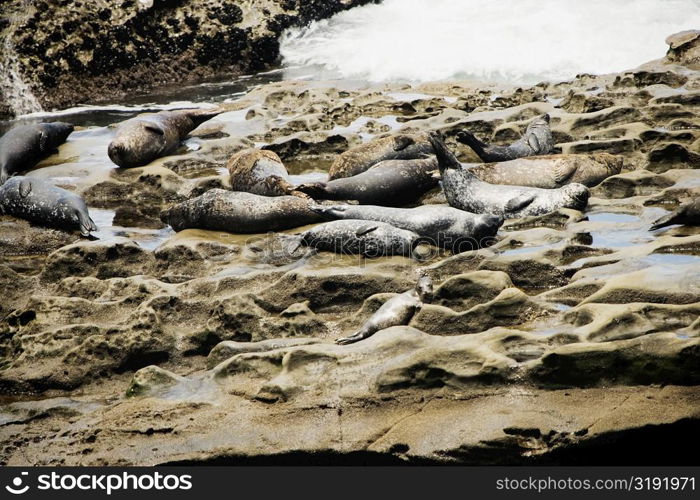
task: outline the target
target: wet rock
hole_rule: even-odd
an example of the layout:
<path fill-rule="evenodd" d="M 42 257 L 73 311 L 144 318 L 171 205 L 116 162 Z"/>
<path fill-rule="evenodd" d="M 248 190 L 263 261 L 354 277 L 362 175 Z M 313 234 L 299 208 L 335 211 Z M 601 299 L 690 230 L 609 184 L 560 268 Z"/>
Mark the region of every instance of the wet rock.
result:
<path fill-rule="evenodd" d="M 576 332 L 583 338 L 592 342 L 604 342 L 634 338 L 644 335 L 661 331 L 674 332 L 689 326 L 695 321 L 700 311 L 699 304 L 675 305 L 642 303 L 621 305 L 615 304 L 588 303 L 566 312 L 563 319 L 577 327 Z"/>
<path fill-rule="evenodd" d="M 525 323 L 548 314 L 548 310 L 533 301 L 523 292 L 515 288 L 506 288 L 494 298 L 485 303 L 476 305 L 462 312 L 457 312 L 447 307 L 428 304 L 423 306 L 414 316 L 410 324 L 413 327 L 434 335 L 460 335 L 484 331 L 497 326 L 506 326 Z"/>
<path fill-rule="evenodd" d="M 540 360 L 534 361 L 531 370 L 532 379 L 543 385 L 585 387 L 609 384 L 645 385 L 657 383 L 667 383 L 683 385 L 697 385 L 700 381 L 700 339 L 679 339 L 674 333 L 656 333 L 629 340 L 621 340 L 592 344 L 580 343 L 563 346 L 547 354 Z"/>
<path fill-rule="evenodd" d="M 648 155 L 648 164 L 646 168 L 651 171 L 657 173 L 662 173 L 670 169 L 679 168 L 700 168 L 700 154 L 688 150 L 687 147 L 677 143 L 669 143 L 655 147 Z"/>
<path fill-rule="evenodd" d="M 680 32 L 668 37 L 665 42 L 670 46 L 665 57 L 668 61 L 686 66 L 692 69 L 700 69 L 700 31 L 696 30 L 689 30 Z"/>
<path fill-rule="evenodd" d="M 609 177 L 598 186 L 592 188 L 592 195 L 595 196 L 615 199 L 649 195 L 676 184 L 674 181 L 665 177 L 642 170 L 637 170 Z"/>
<path fill-rule="evenodd" d="M 319 340 L 311 338 L 282 338 L 280 339 L 272 339 L 255 342 L 247 342 L 225 341 L 218 344 L 212 349 L 207 357 L 207 364 L 208 368 L 212 369 L 221 363 L 241 353 L 265 352 L 292 347 L 309 345 L 319 343 Z"/>
<path fill-rule="evenodd" d="M 49 255 L 41 276 L 43 281 L 54 282 L 70 276 L 92 276 L 102 279 L 114 277 L 123 277 L 149 273 L 155 261 L 153 254 L 127 238 L 119 237 L 106 240 L 88 241 L 77 243 L 63 247 Z"/>
<path fill-rule="evenodd" d="M 700 271 L 692 266 L 677 266 L 670 271 L 660 266 L 654 266 L 638 271 L 611 277 L 606 279 L 602 287 L 582 302 L 585 303 L 598 303 L 619 304 L 639 302 L 647 302 L 663 304 L 688 304 L 700 301 Z"/>
<path fill-rule="evenodd" d="M 79 234 L 34 226 L 26 221 L 7 216 L 0 216 L 0 259 L 23 257 L 48 254 L 61 247 L 81 239 Z"/>
<path fill-rule="evenodd" d="M 162 389 L 172 387 L 186 379 L 157 366 L 150 365 L 137 371 L 134 375 L 128 388 L 126 393 L 128 397 L 142 396 L 152 394 Z"/>

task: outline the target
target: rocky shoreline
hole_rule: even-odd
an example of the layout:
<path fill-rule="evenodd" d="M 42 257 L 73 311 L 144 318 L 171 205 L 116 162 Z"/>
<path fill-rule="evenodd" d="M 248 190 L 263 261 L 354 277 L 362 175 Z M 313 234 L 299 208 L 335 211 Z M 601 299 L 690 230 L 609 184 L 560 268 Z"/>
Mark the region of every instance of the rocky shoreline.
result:
<path fill-rule="evenodd" d="M 117 237 L 88 241 L 0 217 L 0 283 L 6 295 L 0 306 L 0 390 L 7 398 L 0 411 L 0 462 L 10 465 L 82 465 L 376 463 L 585 464 L 674 462 L 670 446 L 700 431 L 700 229 L 684 225 L 650 233 L 651 221 L 700 194 L 700 38 L 688 33 L 671 37 L 668 58 L 617 75 L 580 75 L 572 81 L 516 88 L 467 82 L 372 86 L 339 82 L 282 82 L 265 85 L 224 106 L 227 111 L 192 132 L 197 146 L 138 169 L 115 170 L 103 159 L 105 130 L 83 129 L 31 175 L 63 179 L 60 184 L 82 194 L 93 211 L 114 211 Z M 557 149 L 564 153 L 608 152 L 624 159 L 623 171 L 595 186 L 586 212 L 563 209 L 548 215 L 507 220 L 492 247 L 456 255 L 438 254 L 426 263 L 400 257 L 369 259 L 313 252 L 291 259 L 274 251 L 275 235 L 242 235 L 190 229 L 174 234 L 159 219 L 161 210 L 211 189 L 229 187 L 224 162 L 243 147 L 263 147 L 279 154 L 293 175 L 322 175 L 336 155 L 371 138 L 395 132 L 440 131 L 463 162 L 478 160 L 455 136 L 464 128 L 501 145 L 516 139 L 533 117 L 549 112 Z M 390 328 L 350 347 L 334 345 L 333 338 L 351 333 L 389 298 L 413 287 L 419 272 L 433 277 L 436 299 L 416 313 L 409 326 Z M 144 230 L 160 236 L 152 246 L 141 241 Z M 420 203 L 445 202 L 438 189 Z"/>
<path fill-rule="evenodd" d="M 288 27 L 305 25 L 314 20 L 327 18 L 345 9 L 369 3 L 374 0 L 265 0 L 237 3 L 214 0 L 205 1 L 119 0 L 77 2 L 56 0 L 13 0 L 3 3 L 0 27 L 0 44 L 5 48 L 0 54 L 0 118 L 40 110 L 60 109 L 87 102 L 114 101 L 127 94 L 142 93 L 159 86 L 197 82 L 220 75 L 235 75 L 259 72 L 276 63 L 279 55 L 279 36 Z"/>

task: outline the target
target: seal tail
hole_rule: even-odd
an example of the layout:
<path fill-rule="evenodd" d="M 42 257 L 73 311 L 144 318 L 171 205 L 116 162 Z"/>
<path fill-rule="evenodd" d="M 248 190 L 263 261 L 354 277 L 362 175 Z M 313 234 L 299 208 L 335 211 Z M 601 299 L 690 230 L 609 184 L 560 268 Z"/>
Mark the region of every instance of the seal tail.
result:
<path fill-rule="evenodd" d="M 221 108 L 208 109 L 204 108 L 205 109 L 188 110 L 187 114 L 192 121 L 195 125 L 195 128 L 203 123 L 208 120 L 215 117 L 225 111 Z"/>
<path fill-rule="evenodd" d="M 654 231 L 662 228 L 679 223 L 677 221 L 678 215 L 675 211 L 653 222 L 649 230 Z"/>
<path fill-rule="evenodd" d="M 438 161 L 438 166 L 441 173 L 448 169 L 454 169 L 458 170 L 461 169 L 461 164 L 449 150 L 439 135 L 439 134 L 433 132 L 429 136 L 429 140 L 432 146 Z"/>

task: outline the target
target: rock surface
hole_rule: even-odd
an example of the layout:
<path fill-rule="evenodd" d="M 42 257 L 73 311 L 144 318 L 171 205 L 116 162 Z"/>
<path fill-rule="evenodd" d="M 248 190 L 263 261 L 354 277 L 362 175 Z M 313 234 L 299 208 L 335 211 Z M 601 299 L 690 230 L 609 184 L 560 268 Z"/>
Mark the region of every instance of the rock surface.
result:
<path fill-rule="evenodd" d="M 6 398 L 0 408 L 0 463 L 14 465 L 101 465 L 301 463 L 653 464 L 660 455 L 676 461 L 673 446 L 700 431 L 700 228 L 675 226 L 650 233 L 651 222 L 700 194 L 700 74 L 679 50 L 698 38 L 685 35 L 673 40 L 668 59 L 616 75 L 580 75 L 572 81 L 517 88 L 461 82 L 375 86 L 297 81 L 266 84 L 224 105 L 228 110 L 192 134 L 198 149 L 181 150 L 140 169 L 120 172 L 94 151 L 103 149 L 110 131 L 97 125 L 85 128 L 30 174 L 58 179 L 86 197 L 92 213 L 107 221 L 96 241 L 81 240 L 4 217 L 0 221 L 0 286 L 5 293 L 0 308 L 0 390 Z M 288 252 L 286 237 L 309 226 L 272 234 L 239 234 L 190 228 L 175 234 L 158 219 L 159 212 L 210 190 L 229 188 L 224 164 L 232 153 L 256 144 L 279 153 L 295 183 L 324 179 L 338 152 L 388 134 L 440 131 L 463 162 L 477 161 L 454 137 L 465 128 L 497 144 L 511 143 L 533 117 L 550 112 L 554 136 L 562 153 L 608 152 L 623 160 L 624 170 L 595 186 L 587 211 L 564 210 L 505 222 L 492 246 L 456 255 L 437 251 L 422 262 L 399 257 L 370 259 L 308 251 Z M 406 325 L 384 330 L 357 344 L 339 347 L 332 340 L 352 333 L 388 299 L 413 287 L 421 274 L 432 276 L 435 296 Z M 437 190 L 422 199 L 422 203 L 445 203 Z"/>
<path fill-rule="evenodd" d="M 22 0 L 3 1 L 3 19 L 0 25 L 0 43 L 9 49 L 0 52 L 0 66 L 5 74 L 0 78 L 9 80 L 0 84 L 0 117 L 34 110 L 37 105 L 47 109 L 68 107 L 82 102 L 117 98 L 127 93 L 141 92 L 159 86 L 193 82 L 220 74 L 252 73 L 266 69 L 277 60 L 279 53 L 278 38 L 284 29 L 328 17 L 340 11 L 373 0 L 259 0 L 235 3 L 218 0 L 169 2 L 161 1 L 114 0 L 77 2 L 62 0 L 40 0 L 29 3 Z"/>

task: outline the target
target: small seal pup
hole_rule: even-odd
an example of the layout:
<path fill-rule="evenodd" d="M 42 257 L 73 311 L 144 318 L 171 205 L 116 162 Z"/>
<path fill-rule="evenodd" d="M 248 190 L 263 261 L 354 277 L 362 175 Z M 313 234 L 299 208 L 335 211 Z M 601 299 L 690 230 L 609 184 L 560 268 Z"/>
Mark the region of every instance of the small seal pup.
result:
<path fill-rule="evenodd" d="M 422 307 L 423 303 L 428 303 L 432 298 L 433 289 L 431 280 L 429 276 L 423 276 L 418 281 L 415 288 L 397 295 L 386 302 L 367 320 L 357 332 L 350 336 L 336 339 L 337 344 L 345 345 L 357 342 L 373 335 L 378 331 L 395 326 L 408 325 L 415 314 Z"/>
<path fill-rule="evenodd" d="M 327 182 L 308 183 L 297 186 L 297 190 L 306 194 L 315 199 L 338 200 L 355 200 L 362 204 L 379 204 L 391 206 L 400 206 L 410 203 L 438 185 L 438 180 L 435 176 L 438 170 L 438 165 L 435 156 L 431 155 L 426 158 L 409 160 L 389 160 L 380 162 L 367 170 L 351 177 L 335 179 Z"/>
<path fill-rule="evenodd" d="M 583 210 L 587 205 L 590 193 L 586 187 L 581 184 L 569 184 L 557 189 L 544 189 L 528 187 L 490 184 L 480 180 L 461 165 L 437 134 L 431 134 L 430 139 L 438 159 L 443 189 L 449 204 L 456 208 L 474 213 L 487 213 L 512 218 L 549 213 L 560 208 Z"/>
<path fill-rule="evenodd" d="M 300 198 L 291 196 L 268 197 L 242 192 L 236 192 L 220 189 L 212 189 L 197 197 L 177 204 L 161 212 L 161 220 L 172 227 L 176 231 L 193 228 L 247 234 L 257 234 L 294 228 L 322 221 L 320 216 L 308 208 L 308 202 Z"/>
<path fill-rule="evenodd" d="M 59 145 L 63 144 L 75 128 L 72 124 L 60 122 L 41 123 L 19 126 L 11 129 L 0 138 L 0 184 L 4 183 L 11 175 L 30 169 L 40 160 L 54 151 Z"/>
<path fill-rule="evenodd" d="M 22 176 L 15 176 L 6 181 L 0 188 L 0 213 L 20 218 L 39 225 L 69 231 L 80 231 L 81 235 L 87 237 L 92 231 L 96 231 L 97 227 L 90 217 L 87 207 L 83 199 L 75 193 L 54 186 L 44 180 Z"/>
<path fill-rule="evenodd" d="M 653 223 L 650 230 L 655 230 L 672 225 L 679 224 L 685 225 L 700 226 L 700 196 L 693 201 L 684 204 L 678 207 L 676 210 L 665 216 L 660 218 Z"/>
<path fill-rule="evenodd" d="M 368 205 L 311 205 L 310 209 L 328 219 L 348 219 L 377 221 L 387 223 L 398 228 L 414 232 L 435 246 L 451 250 L 455 253 L 487 246 L 494 238 L 503 222 L 502 217 L 487 214 L 479 215 L 443 205 L 426 205 L 407 209 Z"/>
<path fill-rule="evenodd" d="M 432 153 L 426 132 L 415 134 L 402 134 L 376 139 L 348 150 L 338 156 L 329 170 L 329 180 L 353 176 L 361 173 L 380 162 L 387 160 L 404 160 L 421 158 Z"/>
<path fill-rule="evenodd" d="M 553 189 L 571 183 L 579 183 L 589 187 L 595 186 L 610 176 L 620 174 L 624 162 L 621 157 L 605 153 L 596 153 L 591 155 L 577 154 L 563 154 L 535 157 L 528 157 L 502 162 L 470 166 L 468 170 L 481 180 L 493 184 L 514 185 Z"/>
<path fill-rule="evenodd" d="M 473 133 L 466 131 L 459 132 L 456 137 L 458 141 L 471 147 L 483 162 L 501 162 L 529 156 L 542 155 L 548 154 L 552 151 L 554 144 L 550 126 L 550 117 L 548 113 L 538 117 L 530 123 L 522 137 L 517 141 L 508 146 L 492 146 L 485 143 L 476 138 Z"/>
<path fill-rule="evenodd" d="M 296 187 L 290 182 L 288 171 L 277 154 L 273 151 L 254 149 L 245 149 L 232 156 L 226 165 L 230 175 L 231 187 L 233 191 L 247 192 L 264 196 L 279 196 L 290 195 L 308 198 L 306 194 L 296 191 Z"/>
<path fill-rule="evenodd" d="M 386 223 L 373 221 L 355 220 L 336 220 L 317 225 L 310 229 L 295 236 L 300 237 L 299 246 L 304 245 L 320 250 L 343 254 L 360 255 L 371 258 L 375 257 L 399 255 L 404 256 L 417 256 L 414 251 L 418 245 L 422 243 L 421 238 L 416 233 L 398 228 Z"/>
<path fill-rule="evenodd" d="M 118 127 L 115 138 L 111 141 L 108 147 L 108 155 L 112 162 L 123 168 L 130 168 L 143 166 L 158 158 L 173 153 L 188 134 L 202 123 L 220 114 L 223 110 L 217 109 L 186 109 L 182 110 L 142 114 L 121 123 Z"/>

